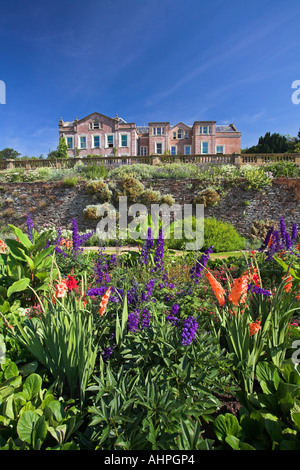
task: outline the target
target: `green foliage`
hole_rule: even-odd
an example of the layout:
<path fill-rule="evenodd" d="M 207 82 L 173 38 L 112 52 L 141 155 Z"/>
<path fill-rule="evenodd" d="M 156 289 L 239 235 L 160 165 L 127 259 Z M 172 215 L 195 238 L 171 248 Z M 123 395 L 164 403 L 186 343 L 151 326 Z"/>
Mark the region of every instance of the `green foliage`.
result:
<path fill-rule="evenodd" d="M 62 182 L 63 186 L 71 188 L 71 187 L 75 187 L 78 182 L 78 177 L 76 176 L 72 176 L 68 177 L 65 177 Z"/>
<path fill-rule="evenodd" d="M 95 364 L 97 352 L 97 347 L 94 343 L 94 339 L 93 318 L 74 297 L 69 296 L 65 305 L 57 299 L 54 305 L 51 301 L 44 302 L 43 306 L 45 310 L 39 319 L 30 319 L 23 322 L 16 316 L 15 321 L 17 326 L 14 332 L 15 338 L 42 364 L 47 368 L 62 390 L 67 384 L 70 396 L 74 397 L 77 385 L 79 387 L 80 395 L 80 399 L 83 404 L 85 397 L 85 391 L 90 377 L 93 371 Z"/>
<path fill-rule="evenodd" d="M 13 159 L 19 158 L 18 157 L 22 154 L 11 148 L 6 148 L 0 151 L 0 160 Z"/>
<path fill-rule="evenodd" d="M 34 298 L 32 289 L 39 293 L 49 291 L 50 276 L 55 274 L 56 270 L 53 264 L 52 255 L 54 250 L 54 246 L 46 247 L 48 239 L 48 232 L 44 232 L 40 235 L 34 230 L 32 242 L 25 233 L 19 228 L 12 225 L 8 225 L 16 238 L 17 239 L 7 238 L 5 242 L 9 249 L 8 253 L 0 254 L 0 265 L 1 287 L 0 300 L 13 299 L 20 299 L 22 303 Z"/>
<path fill-rule="evenodd" d="M 59 140 L 59 143 L 57 147 L 57 158 L 68 158 L 68 152 L 67 154 L 68 148 L 68 144 L 67 146 L 66 139 L 63 137 L 62 136 Z"/>
<path fill-rule="evenodd" d="M 203 204 L 205 208 L 206 207 L 212 206 L 217 204 L 220 200 L 220 196 L 217 191 L 213 188 L 207 188 L 197 193 L 194 199 L 193 203 L 196 204 Z"/>
<path fill-rule="evenodd" d="M 271 185 L 273 179 L 265 171 L 263 167 L 259 167 L 248 165 L 244 165 L 241 169 L 241 174 L 245 177 L 246 181 L 246 189 L 260 190 L 259 191 L 266 187 Z"/>
<path fill-rule="evenodd" d="M 93 448 L 109 450 L 117 449 L 136 450 L 187 450 L 212 448 L 213 442 L 200 436 L 204 430 L 204 425 L 213 421 L 213 415 L 220 404 L 213 391 L 221 390 L 228 380 L 227 372 L 230 362 L 227 362 L 207 333 L 200 334 L 196 344 L 187 349 L 180 344 L 180 339 L 177 335 L 176 328 L 156 317 L 150 331 L 137 334 L 127 334 L 114 361 L 104 369 L 99 377 L 95 378 L 96 384 L 88 389 L 94 394 L 90 396 L 93 404 L 89 409 L 91 417 L 91 442 Z M 217 364 L 221 367 L 222 372 L 218 375 L 215 368 Z"/>
<path fill-rule="evenodd" d="M 134 178 L 130 176 L 125 175 L 122 180 L 119 181 L 116 190 L 114 194 L 114 198 L 117 202 L 120 196 L 126 196 L 129 203 L 133 203 L 137 202 L 139 198 L 143 195 L 145 191 L 145 187 L 141 182 Z"/>
<path fill-rule="evenodd" d="M 267 172 L 271 172 L 274 178 L 275 177 L 299 177 L 300 175 L 300 169 L 299 165 L 293 162 L 279 161 L 281 162 L 268 163 L 268 164 L 264 166 L 265 171 Z M 300 149 L 299 152 L 300 154 Z"/>
<path fill-rule="evenodd" d="M 94 195 L 99 201 L 103 202 L 110 201 L 112 196 L 112 192 L 109 188 L 108 184 L 106 183 L 102 180 L 90 180 L 86 185 L 86 190 L 89 194 Z"/>
<path fill-rule="evenodd" d="M 263 153 L 261 154 L 276 153 L 285 153 L 292 150 L 293 147 L 287 137 L 278 133 L 272 133 L 268 132 L 263 136 L 259 137 L 257 145 L 247 149 L 243 152 L 253 154 L 257 153 L 258 154 Z"/>
<path fill-rule="evenodd" d="M 9 362 L 2 365 L 0 373 L 0 450 L 40 450 L 48 448 L 57 449 L 77 449 L 78 447 L 72 440 L 72 436 L 83 422 L 81 412 L 70 402 L 66 403 L 55 398 L 51 391 L 42 388 L 42 377 L 35 372 L 38 366 L 37 362 L 28 363 L 19 368 L 15 363 Z"/>
<path fill-rule="evenodd" d="M 88 164 L 90 165 L 78 166 L 76 167 L 76 171 L 84 178 L 88 180 L 92 180 L 103 179 L 107 178 L 107 168 L 103 165 L 98 165 Z"/>

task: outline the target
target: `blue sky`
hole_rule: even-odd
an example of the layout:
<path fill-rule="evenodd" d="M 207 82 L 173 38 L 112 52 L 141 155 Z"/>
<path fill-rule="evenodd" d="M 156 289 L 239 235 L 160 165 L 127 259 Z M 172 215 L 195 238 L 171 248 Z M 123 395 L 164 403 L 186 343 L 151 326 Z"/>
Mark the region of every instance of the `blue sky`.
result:
<path fill-rule="evenodd" d="M 28 156 L 46 155 L 58 145 L 58 122 L 61 116 L 67 121 L 83 117 L 95 111 L 113 117 L 117 114 L 127 121 L 143 125 L 153 121 L 183 122 L 190 126 L 196 120 L 215 120 L 220 124 L 233 122 L 242 133 L 242 148 L 256 144 L 259 137 L 269 131 L 296 136 L 300 127 L 300 106 L 292 103 L 292 82 L 300 79 L 300 0 L 242 0 L 184 0 L 84 0 L 54 0 L 48 1 L 34 0 L 7 2 L 2 0 L 0 6 L 0 79 L 6 84 L 6 104 L 0 104 L 0 148 L 11 147 Z"/>

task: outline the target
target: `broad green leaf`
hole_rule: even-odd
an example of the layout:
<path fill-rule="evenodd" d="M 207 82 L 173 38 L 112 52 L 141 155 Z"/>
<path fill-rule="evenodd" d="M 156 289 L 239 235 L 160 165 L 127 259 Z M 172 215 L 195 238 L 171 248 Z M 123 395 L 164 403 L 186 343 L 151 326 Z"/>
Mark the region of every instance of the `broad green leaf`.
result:
<path fill-rule="evenodd" d="M 25 381 L 23 387 L 23 393 L 24 393 L 28 396 L 28 400 L 30 400 L 36 396 L 39 392 L 41 388 L 42 384 L 42 378 L 38 374 L 32 373 L 34 374 L 29 375 Z"/>
<path fill-rule="evenodd" d="M 13 230 L 13 231 L 19 240 L 22 245 L 23 245 L 27 248 L 31 248 L 33 245 L 29 238 L 28 237 L 21 229 L 10 224 L 7 225 Z"/>
<path fill-rule="evenodd" d="M 30 279 L 28 278 L 23 278 L 13 283 L 9 288 L 7 292 L 7 296 L 10 297 L 13 293 L 18 292 L 25 290 L 28 286 L 30 282 Z"/>
<path fill-rule="evenodd" d="M 34 259 L 34 267 L 35 269 L 41 264 L 44 259 L 52 253 L 55 247 L 53 246 L 52 246 L 45 249 L 39 253 L 38 254 Z"/>
<path fill-rule="evenodd" d="M 60 422 L 64 419 L 65 415 L 64 409 L 62 403 L 57 400 L 51 400 L 47 405 L 45 408 L 45 415 L 50 418 L 51 416 L 56 422 Z"/>
<path fill-rule="evenodd" d="M 44 416 L 40 416 L 38 420 L 36 422 L 33 430 L 32 437 L 32 443 L 34 450 L 40 450 L 40 448 L 42 444 L 46 438 L 47 434 L 47 424 Z"/>
<path fill-rule="evenodd" d="M 32 444 L 32 437 L 34 428 L 36 423 L 39 419 L 39 415 L 33 411 L 24 411 L 20 417 L 17 424 L 17 432 L 19 437 L 22 441 L 26 441 L 28 444 Z"/>
<path fill-rule="evenodd" d="M 62 444 L 65 438 L 65 437 L 67 430 L 67 425 L 65 424 L 54 427 L 50 426 L 49 427 L 48 429 L 52 436 L 56 439 L 59 444 Z"/>
<path fill-rule="evenodd" d="M 295 412 L 297 413 L 291 413 L 291 416 L 292 420 L 299 431 L 300 431 L 300 412 Z"/>
<path fill-rule="evenodd" d="M 5 242 L 7 245 L 13 258 L 14 258 L 23 262 L 25 261 L 23 246 L 22 244 L 15 240 L 9 239 L 8 238 Z"/>
<path fill-rule="evenodd" d="M 13 377 L 17 377 L 19 375 L 19 371 L 17 366 L 14 362 L 10 362 L 6 368 L 4 374 L 5 379 L 9 379 Z"/>
<path fill-rule="evenodd" d="M 214 424 L 214 430 L 217 437 L 220 441 L 224 441 L 227 435 L 232 435 L 236 437 L 239 437 L 241 433 L 241 427 L 236 417 L 233 415 L 229 413 L 225 413 L 224 415 L 220 415 L 215 419 Z"/>
<path fill-rule="evenodd" d="M 265 426 L 267 431 L 271 438 L 273 443 L 279 443 L 282 439 L 282 432 L 281 427 L 276 416 L 266 413 L 268 414 L 264 415 L 265 421 Z"/>

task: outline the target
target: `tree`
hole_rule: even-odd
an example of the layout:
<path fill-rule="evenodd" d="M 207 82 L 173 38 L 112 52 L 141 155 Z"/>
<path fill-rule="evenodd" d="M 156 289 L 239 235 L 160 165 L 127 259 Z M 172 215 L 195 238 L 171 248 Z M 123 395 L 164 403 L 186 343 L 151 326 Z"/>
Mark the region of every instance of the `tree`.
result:
<path fill-rule="evenodd" d="M 68 158 L 68 152 L 67 154 L 68 148 L 66 141 L 64 137 L 61 137 L 59 141 L 59 143 L 57 149 L 58 154 L 58 158 Z"/>
<path fill-rule="evenodd" d="M 273 153 L 285 153 L 289 151 L 292 151 L 294 144 L 292 141 L 285 136 L 278 133 L 273 133 L 267 132 L 265 135 L 260 137 L 256 146 L 251 147 L 247 149 L 247 153 L 254 153 L 258 154 L 260 153 L 264 154 Z"/>
<path fill-rule="evenodd" d="M 20 153 L 13 149 L 9 148 L 6 148 L 0 151 L 0 160 L 13 159 L 15 159 L 21 155 Z"/>

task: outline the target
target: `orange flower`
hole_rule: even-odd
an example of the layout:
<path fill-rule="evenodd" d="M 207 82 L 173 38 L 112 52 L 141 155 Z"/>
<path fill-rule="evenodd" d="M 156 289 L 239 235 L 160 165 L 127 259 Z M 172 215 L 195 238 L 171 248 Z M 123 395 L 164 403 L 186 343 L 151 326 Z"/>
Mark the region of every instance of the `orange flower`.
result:
<path fill-rule="evenodd" d="M 284 290 L 287 292 L 291 291 L 293 278 L 290 274 L 288 277 L 282 277 L 282 279 L 285 279 L 285 283 Z"/>
<path fill-rule="evenodd" d="M 257 320 L 258 321 L 249 324 L 250 336 L 252 336 L 257 333 L 258 333 L 258 332 L 261 328 L 260 323 L 261 325 L 261 322 Z"/>
<path fill-rule="evenodd" d="M 232 288 L 230 293 L 229 294 L 228 299 L 236 306 L 240 305 L 238 304 L 240 303 L 244 303 L 246 299 L 248 288 L 248 273 L 244 273 L 240 278 L 234 279 L 233 287 Z"/>
<path fill-rule="evenodd" d="M 0 238 L 0 253 L 2 253 L 6 252 L 7 248 L 7 246 Z"/>
<path fill-rule="evenodd" d="M 103 316 L 106 310 L 107 305 L 110 295 L 111 291 L 111 287 L 109 287 L 102 299 L 100 304 L 100 308 L 99 308 L 98 312 L 100 316 Z"/>
<path fill-rule="evenodd" d="M 206 276 L 208 279 L 210 285 L 218 301 L 220 306 L 223 306 L 225 303 L 225 291 L 221 284 L 214 278 L 210 272 L 208 272 L 207 271 Z"/>
<path fill-rule="evenodd" d="M 271 234 L 268 244 L 268 247 L 269 249 L 272 243 L 273 235 Z"/>
<path fill-rule="evenodd" d="M 62 279 L 60 283 L 55 286 L 56 290 L 56 298 L 61 298 L 65 297 L 68 290 L 67 281 L 67 279 Z"/>

